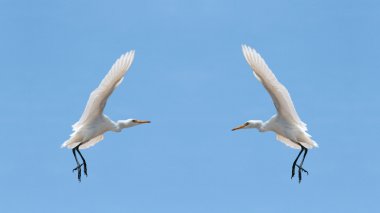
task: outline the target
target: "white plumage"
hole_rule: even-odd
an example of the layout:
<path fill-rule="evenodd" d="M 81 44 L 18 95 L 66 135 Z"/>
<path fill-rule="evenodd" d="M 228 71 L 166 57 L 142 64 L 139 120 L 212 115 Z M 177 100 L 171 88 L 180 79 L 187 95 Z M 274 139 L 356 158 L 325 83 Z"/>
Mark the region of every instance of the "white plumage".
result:
<path fill-rule="evenodd" d="M 108 98 L 114 90 L 122 81 L 126 72 L 127 72 L 132 63 L 134 59 L 134 52 L 133 50 L 121 56 L 113 65 L 110 70 L 104 78 L 99 85 L 91 94 L 87 103 L 84 111 L 81 117 L 73 126 L 73 131 L 77 131 L 79 129 L 84 125 L 92 121 L 97 117 L 102 114 Z"/>
<path fill-rule="evenodd" d="M 242 49 L 245 59 L 252 69 L 255 76 L 262 84 L 270 95 L 278 113 L 271 117 L 268 121 L 264 122 L 260 120 L 250 120 L 243 124 L 233 129 L 234 130 L 250 128 L 257 128 L 260 132 L 269 131 L 274 131 L 277 135 L 276 139 L 293 148 L 301 150 L 300 154 L 305 148 L 305 157 L 307 150 L 319 146 L 316 142 L 312 140 L 310 135 L 307 132 L 307 126 L 299 117 L 295 109 L 294 105 L 287 89 L 279 82 L 262 57 L 251 47 L 244 45 L 243 44 Z M 300 170 L 302 170 L 302 164 Z"/>
<path fill-rule="evenodd" d="M 104 132 L 111 131 L 119 132 L 124 128 L 130 127 L 145 123 L 150 123 L 150 121 L 137 120 L 133 119 L 121 120 L 114 122 L 102 113 L 109 97 L 115 89 L 123 80 L 125 74 L 132 64 L 134 57 L 134 52 L 133 50 L 121 56 L 113 65 L 98 87 L 92 92 L 87 103 L 84 111 L 79 121 L 72 125 L 73 131 L 69 139 L 62 144 L 62 147 L 73 149 L 73 153 L 78 165 L 74 170 L 78 170 L 78 178 L 80 181 L 80 168 L 82 164 L 79 164 L 76 157 L 75 150 L 79 153 L 83 161 L 83 164 L 85 168 L 85 174 L 87 175 L 86 163 L 78 149 L 86 149 L 93 146 L 104 139 Z"/>

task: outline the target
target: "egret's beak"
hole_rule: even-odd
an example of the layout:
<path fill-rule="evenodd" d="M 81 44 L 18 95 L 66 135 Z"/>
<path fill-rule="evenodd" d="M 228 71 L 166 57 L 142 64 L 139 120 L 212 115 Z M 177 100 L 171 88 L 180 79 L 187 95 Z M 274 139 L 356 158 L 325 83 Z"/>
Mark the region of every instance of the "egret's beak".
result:
<path fill-rule="evenodd" d="M 145 120 L 135 120 L 135 123 L 143 124 L 147 123 L 151 123 L 151 121 Z"/>
<path fill-rule="evenodd" d="M 241 129 L 247 126 L 249 124 L 247 123 L 246 123 L 242 125 L 234 128 L 231 130 L 233 131 Z"/>

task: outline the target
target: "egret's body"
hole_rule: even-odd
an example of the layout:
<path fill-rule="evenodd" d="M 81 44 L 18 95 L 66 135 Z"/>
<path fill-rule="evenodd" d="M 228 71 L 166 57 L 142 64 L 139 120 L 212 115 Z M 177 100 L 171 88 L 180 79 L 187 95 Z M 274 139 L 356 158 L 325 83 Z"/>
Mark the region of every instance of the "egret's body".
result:
<path fill-rule="evenodd" d="M 240 126 L 233 129 L 234 130 L 250 128 L 257 128 L 260 132 L 271 131 L 275 132 L 277 135 L 277 139 L 292 148 L 301 150 L 293 164 L 292 169 L 292 177 L 294 176 L 294 172 L 296 165 L 299 169 L 299 182 L 302 178 L 301 171 L 308 172 L 301 167 L 306 156 L 308 149 L 318 147 L 317 143 L 311 139 L 311 137 L 307 132 L 307 125 L 299 118 L 287 89 L 279 82 L 260 55 L 253 49 L 243 44 L 242 48 L 246 60 L 253 70 L 256 78 L 260 81 L 271 96 L 276 109 L 277 113 L 268 120 L 269 121 L 264 122 L 260 120 L 250 120 Z M 297 161 L 303 151 L 304 155 L 300 165 L 297 165 Z"/>
<path fill-rule="evenodd" d="M 87 165 L 85 160 L 79 150 L 80 149 L 86 149 L 94 145 L 104 139 L 103 134 L 108 131 L 120 132 L 122 129 L 145 123 L 149 123 L 149 121 L 145 121 L 132 119 L 122 120 L 115 122 L 110 119 L 105 115 L 103 113 L 107 100 L 114 90 L 122 81 L 125 74 L 133 62 L 134 56 L 134 51 L 130 51 L 119 58 L 97 88 L 92 92 L 80 120 L 73 125 L 73 132 L 68 140 L 61 145 L 72 150 L 78 166 L 73 170 L 78 170 L 78 180 L 81 181 L 81 167 L 83 164 L 85 176 L 87 173 Z M 82 159 L 83 163 L 80 164 L 76 155 L 76 151 Z"/>

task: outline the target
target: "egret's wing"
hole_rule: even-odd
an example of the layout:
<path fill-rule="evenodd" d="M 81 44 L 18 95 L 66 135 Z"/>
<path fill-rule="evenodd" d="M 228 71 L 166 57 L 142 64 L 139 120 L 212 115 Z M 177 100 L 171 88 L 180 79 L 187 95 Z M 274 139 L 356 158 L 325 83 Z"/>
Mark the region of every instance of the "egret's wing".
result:
<path fill-rule="evenodd" d="M 98 116 L 102 113 L 105 106 L 108 98 L 112 93 L 117 86 L 121 83 L 125 74 L 131 65 L 133 61 L 134 57 L 134 49 L 133 51 L 128 52 L 123 55 L 115 62 L 110 70 L 101 82 L 99 86 L 92 92 L 87 103 L 84 111 L 79 121 L 72 126 L 74 131 L 80 128 L 82 124 Z"/>
<path fill-rule="evenodd" d="M 261 82 L 272 98 L 274 104 L 277 110 L 278 114 L 284 118 L 294 122 L 298 124 L 302 129 L 307 130 L 306 124 L 301 121 L 296 111 L 288 91 L 277 79 L 265 62 L 263 58 L 252 48 L 248 46 L 244 45 L 242 47 L 243 53 L 247 62 L 251 67 L 256 78 Z"/>
<path fill-rule="evenodd" d="M 79 146 L 79 149 L 85 149 L 89 148 L 93 146 L 104 139 L 104 135 L 100 135 L 96 137 L 87 142 L 82 144 L 82 145 Z"/>
<path fill-rule="evenodd" d="M 281 135 L 277 134 L 276 137 L 277 140 L 284 143 L 286 145 L 290 147 L 295 149 L 299 149 L 301 148 L 300 145 L 293 142 L 285 137 L 284 137 Z"/>
<path fill-rule="evenodd" d="M 301 146 L 298 144 L 300 144 L 304 147 L 308 149 L 316 148 L 319 147 L 317 143 L 313 140 L 312 140 L 310 135 L 307 134 L 308 139 L 296 142 L 294 142 L 291 140 L 281 135 L 277 134 L 276 139 L 281 142 L 282 142 L 288 146 L 295 149 L 301 149 Z"/>

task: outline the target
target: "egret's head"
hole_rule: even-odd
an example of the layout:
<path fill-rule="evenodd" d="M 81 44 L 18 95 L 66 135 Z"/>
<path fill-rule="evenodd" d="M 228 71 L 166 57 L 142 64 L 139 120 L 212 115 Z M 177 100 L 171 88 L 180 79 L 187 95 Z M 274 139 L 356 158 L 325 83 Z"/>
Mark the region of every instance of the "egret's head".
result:
<path fill-rule="evenodd" d="M 130 119 L 126 119 L 128 120 L 121 120 L 117 122 L 119 126 L 122 130 L 122 128 L 127 128 L 132 127 L 137 125 L 142 124 L 150 123 L 150 121 L 144 120 Z"/>
<path fill-rule="evenodd" d="M 244 124 L 234 128 L 231 130 L 233 131 L 241 129 L 256 128 L 260 128 L 262 125 L 262 121 L 260 120 L 250 120 L 244 123 Z"/>

